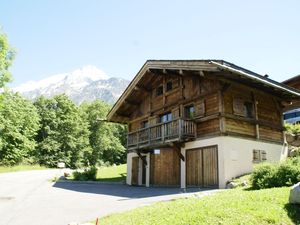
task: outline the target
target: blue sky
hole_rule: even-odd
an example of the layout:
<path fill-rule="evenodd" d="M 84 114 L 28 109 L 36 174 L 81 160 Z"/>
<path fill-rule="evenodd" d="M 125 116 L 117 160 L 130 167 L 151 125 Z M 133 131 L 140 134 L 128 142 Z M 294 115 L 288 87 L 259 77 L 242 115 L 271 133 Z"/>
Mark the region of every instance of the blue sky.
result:
<path fill-rule="evenodd" d="M 167 1 L 130 1 L 112 0 L 108 1 L 94 0 L 44 0 L 39 1 L 29 0 L 2 0 L 0 7 L 0 23 L 10 42 L 18 51 L 16 59 L 11 69 L 15 81 L 10 86 L 15 86 L 30 80 L 38 80 L 53 74 L 72 71 L 85 65 L 95 65 L 111 76 L 117 76 L 131 80 L 147 59 L 223 59 L 262 74 L 269 74 L 270 78 L 281 81 L 300 73 L 300 12 L 300 1 L 230 1 L 213 0 L 209 1 L 179 1 L 175 0 Z"/>

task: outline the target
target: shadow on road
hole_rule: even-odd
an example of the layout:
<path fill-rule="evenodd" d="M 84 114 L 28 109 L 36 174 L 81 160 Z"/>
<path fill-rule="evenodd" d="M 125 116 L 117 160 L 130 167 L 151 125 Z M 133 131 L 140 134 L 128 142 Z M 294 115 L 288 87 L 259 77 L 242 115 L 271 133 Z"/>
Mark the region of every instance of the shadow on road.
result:
<path fill-rule="evenodd" d="M 54 188 L 58 188 L 73 191 L 87 193 L 116 196 L 130 198 L 142 198 L 159 196 L 164 195 L 170 195 L 184 193 L 195 193 L 201 191 L 213 190 L 211 189 L 188 188 L 185 192 L 183 189 L 172 187 L 173 188 L 157 187 L 151 187 L 149 188 L 145 187 L 129 186 L 122 184 L 106 184 L 96 183 L 90 184 L 86 183 L 64 182 L 56 182 L 53 186 Z"/>

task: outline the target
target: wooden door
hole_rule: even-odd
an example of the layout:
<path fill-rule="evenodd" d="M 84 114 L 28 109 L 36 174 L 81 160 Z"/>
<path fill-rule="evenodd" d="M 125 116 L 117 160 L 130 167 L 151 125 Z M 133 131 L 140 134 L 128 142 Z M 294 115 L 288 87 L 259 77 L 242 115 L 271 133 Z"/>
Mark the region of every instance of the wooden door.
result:
<path fill-rule="evenodd" d="M 186 181 L 188 186 L 202 186 L 203 182 L 203 178 L 202 157 L 202 151 L 198 149 L 194 149 L 192 150 L 188 150 L 186 153 Z"/>
<path fill-rule="evenodd" d="M 189 150 L 187 150 L 186 155 L 186 182 L 187 186 L 208 187 L 214 187 L 218 186 L 218 163 L 217 146 L 212 146 L 208 147 L 200 148 Z"/>
<path fill-rule="evenodd" d="M 218 160 L 217 146 L 214 146 L 210 147 L 204 148 L 202 149 L 203 155 L 202 154 L 203 163 L 203 186 L 206 187 L 214 186 L 218 186 Z"/>
<path fill-rule="evenodd" d="M 164 149 L 160 149 L 160 154 L 151 154 L 150 161 L 151 159 L 150 168 L 150 181 L 151 185 L 170 186 L 179 186 L 180 184 L 180 159 L 177 153 L 174 149 L 170 148 L 162 148 Z"/>
<path fill-rule="evenodd" d="M 134 185 L 138 185 L 139 165 L 139 157 L 133 157 L 132 160 L 132 179 L 131 184 Z"/>

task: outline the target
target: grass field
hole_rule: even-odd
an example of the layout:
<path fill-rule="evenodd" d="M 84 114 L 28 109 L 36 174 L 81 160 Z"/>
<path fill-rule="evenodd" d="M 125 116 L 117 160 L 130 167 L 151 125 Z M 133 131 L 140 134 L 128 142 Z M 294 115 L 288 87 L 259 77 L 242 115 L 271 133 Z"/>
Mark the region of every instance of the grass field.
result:
<path fill-rule="evenodd" d="M 48 169 L 45 167 L 43 167 L 39 165 L 18 165 L 16 166 L 9 167 L 5 166 L 0 166 L 0 173 L 13 172 L 21 171 L 32 170 L 37 170 Z"/>
<path fill-rule="evenodd" d="M 126 168 L 127 168 L 126 164 L 123 164 L 116 166 L 102 167 L 98 168 L 96 177 L 96 181 L 103 182 L 120 182 L 125 181 L 126 177 Z M 72 174 L 69 178 L 68 176 L 68 180 L 74 180 L 74 178 Z M 84 178 L 82 181 L 90 180 L 88 178 Z"/>
<path fill-rule="evenodd" d="M 229 190 L 199 199 L 195 198 L 181 199 L 169 202 L 159 203 L 149 206 L 118 214 L 114 214 L 110 216 L 99 219 L 99 224 L 112 225 L 123 224 L 132 225 L 130 224 L 138 225 L 155 224 L 155 225 L 204 224 L 255 224 L 259 225 L 268 224 L 300 224 L 300 207 L 288 204 L 289 188 L 277 188 L 252 191 L 248 191 L 240 189 Z"/>
<path fill-rule="evenodd" d="M 125 181 L 126 177 L 126 164 L 122 164 L 122 165 L 106 167 L 102 167 L 98 169 L 97 176 L 97 181 L 117 182 L 124 181 Z"/>

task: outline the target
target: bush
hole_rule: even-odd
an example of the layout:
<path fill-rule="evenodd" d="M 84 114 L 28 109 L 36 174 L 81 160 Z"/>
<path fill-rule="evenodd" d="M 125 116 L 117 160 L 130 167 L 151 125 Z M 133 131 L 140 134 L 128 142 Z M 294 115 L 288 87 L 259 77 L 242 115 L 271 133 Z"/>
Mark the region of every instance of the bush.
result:
<path fill-rule="evenodd" d="M 77 171 L 73 172 L 73 174 L 74 180 L 85 181 L 92 180 L 92 181 L 97 179 L 97 168 L 95 167 L 92 167 L 88 168 L 83 170 L 85 171 L 81 172 Z"/>
<path fill-rule="evenodd" d="M 290 186 L 300 181 L 300 157 L 296 157 L 294 158 L 290 158 L 283 162 L 279 163 L 264 163 L 257 166 L 251 176 L 252 185 L 254 189 L 262 189 L 276 187 Z"/>
<path fill-rule="evenodd" d="M 285 123 L 284 127 L 287 132 L 287 133 L 294 134 L 295 134 L 295 135 L 300 133 L 300 124 L 293 124 Z"/>

